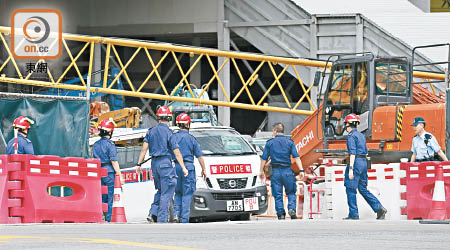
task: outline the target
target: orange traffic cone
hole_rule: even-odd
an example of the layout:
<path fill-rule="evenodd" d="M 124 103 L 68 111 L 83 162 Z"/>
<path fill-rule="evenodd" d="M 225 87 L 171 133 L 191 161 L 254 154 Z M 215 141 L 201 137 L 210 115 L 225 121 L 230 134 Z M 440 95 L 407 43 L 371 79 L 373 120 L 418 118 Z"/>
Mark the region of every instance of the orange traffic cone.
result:
<path fill-rule="evenodd" d="M 125 210 L 122 201 L 122 197 L 123 193 L 119 175 L 116 175 L 115 180 L 114 191 L 114 195 L 112 213 L 111 222 L 118 223 L 126 223 L 127 221 L 125 213 Z"/>
<path fill-rule="evenodd" d="M 445 188 L 443 169 L 442 165 L 438 165 L 436 168 L 436 178 L 433 193 L 432 203 L 431 208 L 425 221 L 420 221 L 420 223 L 439 223 L 439 224 L 443 223 L 447 224 L 449 223 L 446 209 Z"/>

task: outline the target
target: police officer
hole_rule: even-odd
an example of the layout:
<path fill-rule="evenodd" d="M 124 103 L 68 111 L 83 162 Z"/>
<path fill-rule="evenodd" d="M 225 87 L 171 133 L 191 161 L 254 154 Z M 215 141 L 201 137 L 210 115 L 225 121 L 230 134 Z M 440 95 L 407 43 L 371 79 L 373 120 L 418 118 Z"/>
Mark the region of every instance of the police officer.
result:
<path fill-rule="evenodd" d="M 7 145 L 6 152 L 8 155 L 17 153 L 18 154 L 34 154 L 34 149 L 31 141 L 27 138 L 29 129 L 32 123 L 34 125 L 34 121 L 24 116 L 20 116 L 14 120 L 13 124 L 14 132 L 14 138 L 9 141 Z"/>
<path fill-rule="evenodd" d="M 102 168 L 106 168 L 108 173 L 106 177 L 101 177 L 101 184 L 108 187 L 108 193 L 102 195 L 102 202 L 108 204 L 108 211 L 106 214 L 105 219 L 108 223 L 111 221 L 112 209 L 114 193 L 114 189 L 115 179 L 116 174 L 120 176 L 120 180 L 122 184 L 124 184 L 124 180 L 121 174 L 119 165 L 117 157 L 117 150 L 113 142 L 110 140 L 112 136 L 115 126 L 115 124 L 112 118 L 102 120 L 98 126 L 100 133 L 101 139 L 94 143 L 93 148 L 93 157 L 100 159 Z"/>
<path fill-rule="evenodd" d="M 421 117 L 415 117 L 412 126 L 414 127 L 414 131 L 416 135 L 413 138 L 411 151 L 413 152 L 411 159 L 411 163 L 412 162 L 435 161 L 435 154 L 438 154 L 444 161 L 448 160 L 446 156 L 441 149 L 435 137 L 431 134 L 425 131 L 425 124 L 426 126 L 425 120 Z"/>
<path fill-rule="evenodd" d="M 275 201 L 276 212 L 279 220 L 285 219 L 285 213 L 283 201 L 283 185 L 285 189 L 285 192 L 288 196 L 288 213 L 291 219 L 297 219 L 296 212 L 296 181 L 293 170 L 291 168 L 291 160 L 290 156 L 292 156 L 300 170 L 300 178 L 303 178 L 303 172 L 304 172 L 300 158 L 295 146 L 294 142 L 284 135 L 284 125 L 281 123 L 276 123 L 273 127 L 273 136 L 275 137 L 266 142 L 263 153 L 261 157 L 260 173 L 259 175 L 262 180 L 265 176 L 264 171 L 264 167 L 270 155 L 271 160 L 272 174 L 270 178 L 272 191 Z"/>
<path fill-rule="evenodd" d="M 176 171 L 172 162 L 171 150 L 173 152 L 176 159 L 180 165 L 184 176 L 188 176 L 188 171 L 185 166 L 182 156 L 179 149 L 179 145 L 172 139 L 173 132 L 168 125 L 172 115 L 171 110 L 166 106 L 162 106 L 157 111 L 158 125 L 154 127 L 147 132 L 139 158 L 138 163 L 137 173 L 141 174 L 141 166 L 147 151 L 152 158 L 151 164 L 152 174 L 154 178 L 154 184 L 157 191 L 154 196 L 154 199 L 149 212 L 147 219 L 150 222 L 167 223 L 169 215 L 169 207 L 175 192 L 177 181 Z"/>
<path fill-rule="evenodd" d="M 377 219 L 384 219 L 387 211 L 381 204 L 377 198 L 369 191 L 367 189 L 368 176 L 367 173 L 367 158 L 368 150 L 366 144 L 366 140 L 363 134 L 362 134 L 356 129 L 361 119 L 355 114 L 350 114 L 345 117 L 345 128 L 348 133 L 347 142 L 347 149 L 350 156 L 350 162 L 345 171 L 345 175 L 344 184 L 346 188 L 347 200 L 349 209 L 349 213 L 345 220 L 357 220 L 359 217 L 356 196 L 357 190 L 371 207 L 373 211 L 377 213 Z"/>
<path fill-rule="evenodd" d="M 176 171 L 178 176 L 174 202 L 174 222 L 189 223 L 190 207 L 191 203 L 196 187 L 196 175 L 194 163 L 194 155 L 197 157 L 202 169 L 201 176 L 206 179 L 206 171 L 203 156 L 196 138 L 189 134 L 191 119 L 187 113 L 181 113 L 176 119 L 176 123 L 180 130 L 173 135 L 175 141 L 178 145 L 183 158 L 184 163 L 188 171 L 188 175 L 184 177 L 180 164 L 176 161 Z"/>

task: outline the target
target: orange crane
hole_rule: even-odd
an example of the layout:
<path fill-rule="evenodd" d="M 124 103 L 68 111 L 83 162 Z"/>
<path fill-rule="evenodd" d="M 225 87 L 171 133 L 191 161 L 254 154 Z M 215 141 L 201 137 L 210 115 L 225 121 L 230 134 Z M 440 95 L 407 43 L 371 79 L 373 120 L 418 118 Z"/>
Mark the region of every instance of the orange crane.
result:
<path fill-rule="evenodd" d="M 138 107 L 125 108 L 113 111 L 110 110 L 108 103 L 104 102 L 94 102 L 90 104 L 90 108 L 91 130 L 89 131 L 94 132 L 93 128 L 97 128 L 97 124 L 104 119 L 112 118 L 116 124 L 116 127 L 134 128 L 138 128 L 140 124 L 141 118 L 141 111 Z"/>
<path fill-rule="evenodd" d="M 370 53 L 363 53 L 356 55 L 338 55 L 332 65 L 326 86 L 322 84 L 326 88 L 322 103 L 316 111 L 291 132 L 293 140 L 301 157 L 304 166 L 308 166 L 320 164 L 320 159 L 324 157 L 339 158 L 345 162 L 346 156 L 346 135 L 344 127 L 344 117 L 351 113 L 357 113 L 361 118 L 361 124 L 357 129 L 365 135 L 370 157 L 372 162 L 399 162 L 401 158 L 409 158 L 414 133 L 411 124 L 415 116 L 422 116 L 427 122 L 426 130 L 433 134 L 444 150 L 449 133 L 446 129 L 446 108 L 444 95 L 436 95 L 420 85 L 426 82 L 413 82 L 413 68 L 445 63 L 446 67 L 450 67 L 450 61 L 427 64 L 414 64 L 414 56 L 417 49 L 439 46 L 448 46 L 450 51 L 450 44 L 439 44 L 413 48 L 412 60 L 406 57 L 378 57 Z M 294 171 L 299 171 L 294 163 L 293 167 Z"/>
<path fill-rule="evenodd" d="M 125 108 L 118 110 L 112 111 L 102 114 L 98 116 L 98 121 L 102 121 L 104 119 L 112 118 L 116 124 L 116 127 L 121 128 L 119 127 L 132 128 L 138 128 L 141 120 L 141 111 L 139 108 L 135 107 L 130 107 L 132 108 Z"/>

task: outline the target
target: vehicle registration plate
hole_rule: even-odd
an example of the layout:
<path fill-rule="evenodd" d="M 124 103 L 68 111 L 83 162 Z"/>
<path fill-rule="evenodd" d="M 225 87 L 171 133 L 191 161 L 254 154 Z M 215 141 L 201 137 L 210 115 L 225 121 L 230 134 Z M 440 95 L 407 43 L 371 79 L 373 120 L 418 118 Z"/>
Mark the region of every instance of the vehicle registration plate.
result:
<path fill-rule="evenodd" d="M 243 201 L 241 200 L 231 200 L 227 201 L 227 211 L 243 211 Z"/>
<path fill-rule="evenodd" d="M 244 198 L 244 211 L 252 211 L 259 210 L 259 206 L 258 199 L 257 197 L 254 197 L 250 198 Z"/>

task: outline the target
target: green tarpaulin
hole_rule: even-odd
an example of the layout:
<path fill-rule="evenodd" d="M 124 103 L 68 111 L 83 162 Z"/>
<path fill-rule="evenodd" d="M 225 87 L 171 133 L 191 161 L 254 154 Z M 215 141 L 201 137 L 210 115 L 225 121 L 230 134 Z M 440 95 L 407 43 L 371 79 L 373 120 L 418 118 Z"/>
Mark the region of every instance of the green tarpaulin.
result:
<path fill-rule="evenodd" d="M 0 129 L 6 142 L 14 137 L 14 133 L 12 127 L 13 120 L 17 117 L 23 115 L 28 117 L 35 121 L 30 130 L 28 138 L 32 141 L 36 155 L 57 155 L 63 157 L 88 157 L 89 140 L 89 103 L 85 100 L 60 100 L 41 98 L 19 98 L 15 99 L 7 98 L 0 98 Z"/>

